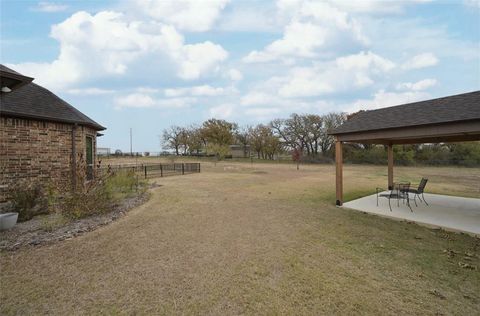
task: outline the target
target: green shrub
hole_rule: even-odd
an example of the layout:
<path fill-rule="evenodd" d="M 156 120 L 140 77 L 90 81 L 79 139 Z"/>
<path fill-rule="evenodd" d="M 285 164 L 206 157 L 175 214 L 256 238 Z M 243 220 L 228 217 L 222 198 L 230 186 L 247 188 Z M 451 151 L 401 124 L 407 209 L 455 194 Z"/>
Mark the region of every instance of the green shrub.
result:
<path fill-rule="evenodd" d="M 112 194 L 120 193 L 121 194 L 130 194 L 138 191 L 139 184 L 137 177 L 134 172 L 135 171 L 129 170 L 119 170 L 106 179 L 106 189 Z"/>
<path fill-rule="evenodd" d="M 138 193 L 147 189 L 143 182 L 139 182 L 135 173 L 131 170 L 121 170 L 114 172 L 110 172 L 104 175 L 98 175 L 92 180 L 74 190 L 62 193 L 61 205 L 59 208 L 65 217 L 75 219 L 108 212 L 113 209 L 117 201 Z"/>
<path fill-rule="evenodd" d="M 451 160 L 454 164 L 466 166 L 475 166 L 480 165 L 480 144 L 476 143 L 459 143 L 450 145 L 451 151 L 450 150 Z"/>
<path fill-rule="evenodd" d="M 350 148 L 345 156 L 345 161 L 353 163 L 379 164 L 385 164 L 387 160 L 387 152 L 383 146 L 375 146 L 369 149 L 364 149 Z"/>
<path fill-rule="evenodd" d="M 59 207 L 63 216 L 69 218 L 80 218 L 109 211 L 113 209 L 112 195 L 107 188 L 105 180 L 103 177 L 99 179 L 92 180 L 84 185 L 77 186 L 76 190 L 72 190 L 62 193 L 61 205 Z"/>
<path fill-rule="evenodd" d="M 61 214 L 58 213 L 51 216 L 47 216 L 43 217 L 41 222 L 41 226 L 44 231 L 51 232 L 57 228 L 63 226 L 69 222 L 69 220 Z"/>
<path fill-rule="evenodd" d="M 12 210 L 19 213 L 18 221 L 25 221 L 30 219 L 37 215 L 45 214 L 49 211 L 47 194 L 46 193 L 45 186 L 38 182 L 20 181 L 8 191 L 8 195 Z"/>
<path fill-rule="evenodd" d="M 412 165 L 415 163 L 414 156 L 415 158 L 415 152 L 412 147 L 408 146 L 394 146 L 393 151 L 394 149 L 394 163 L 397 165 L 401 165 L 405 166 Z"/>

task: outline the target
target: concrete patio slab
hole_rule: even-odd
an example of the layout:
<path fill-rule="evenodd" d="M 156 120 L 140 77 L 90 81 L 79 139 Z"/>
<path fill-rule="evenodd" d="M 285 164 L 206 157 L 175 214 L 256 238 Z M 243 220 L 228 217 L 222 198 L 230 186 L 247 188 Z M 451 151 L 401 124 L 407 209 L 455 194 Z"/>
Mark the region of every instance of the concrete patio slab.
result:
<path fill-rule="evenodd" d="M 400 201 L 400 206 L 397 206 L 397 201 L 392 199 L 392 211 L 390 211 L 387 198 L 379 198 L 379 205 L 377 206 L 376 194 L 375 194 L 344 203 L 343 207 L 397 219 L 411 221 L 432 227 L 441 227 L 449 230 L 466 232 L 480 237 L 480 199 L 449 196 L 433 194 L 425 194 L 425 198 L 428 204 L 417 202 L 417 207 L 413 201 L 413 195 L 411 195 L 412 199 L 411 204 L 413 212 L 407 206 Z"/>

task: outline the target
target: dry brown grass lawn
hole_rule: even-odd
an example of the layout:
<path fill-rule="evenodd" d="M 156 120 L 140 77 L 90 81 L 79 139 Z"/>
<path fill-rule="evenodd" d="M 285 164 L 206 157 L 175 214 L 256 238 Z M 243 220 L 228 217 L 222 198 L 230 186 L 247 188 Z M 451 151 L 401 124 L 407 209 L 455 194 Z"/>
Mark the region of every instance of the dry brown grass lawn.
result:
<path fill-rule="evenodd" d="M 201 174 L 155 179 L 161 186 L 153 190 L 151 200 L 115 223 L 78 238 L 48 246 L 1 253 L 0 314 L 276 314 L 458 314 L 469 315 L 478 314 L 480 307 L 480 240 L 469 236 L 441 231 L 334 207 L 334 166 L 303 166 L 299 172 L 292 165 L 221 163 L 203 165 Z M 476 169 L 448 168 L 396 168 L 402 179 L 418 180 L 423 175 L 430 177 L 430 192 L 454 194 L 479 197 L 480 170 Z M 347 166 L 345 172 L 347 199 L 371 192 L 374 187 L 385 185 L 385 167 L 362 166 Z M 475 266 L 476 270 L 461 268 L 459 262 Z"/>

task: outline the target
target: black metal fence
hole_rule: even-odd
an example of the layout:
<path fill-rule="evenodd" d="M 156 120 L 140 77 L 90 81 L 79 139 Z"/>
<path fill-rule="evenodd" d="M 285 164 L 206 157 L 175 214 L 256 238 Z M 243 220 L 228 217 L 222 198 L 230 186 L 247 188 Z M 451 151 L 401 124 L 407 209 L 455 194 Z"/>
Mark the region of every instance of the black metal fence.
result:
<path fill-rule="evenodd" d="M 201 173 L 201 167 L 200 163 L 173 163 L 169 164 L 159 163 L 149 163 L 147 164 L 138 164 L 134 165 L 130 164 L 124 164 L 112 165 L 104 166 L 100 168 L 100 172 L 113 171 L 132 171 L 141 176 L 145 178 L 156 177 L 163 177 L 177 175 L 182 175 L 196 173 Z"/>

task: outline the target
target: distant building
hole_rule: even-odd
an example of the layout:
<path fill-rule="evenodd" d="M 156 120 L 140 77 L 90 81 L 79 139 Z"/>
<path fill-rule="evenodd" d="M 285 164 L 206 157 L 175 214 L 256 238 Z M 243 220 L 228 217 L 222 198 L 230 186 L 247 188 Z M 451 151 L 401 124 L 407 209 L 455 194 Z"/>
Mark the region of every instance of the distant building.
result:
<path fill-rule="evenodd" d="M 97 156 L 110 156 L 111 152 L 111 149 L 110 148 L 98 147 L 97 146 L 96 154 L 97 152 Z"/>
<path fill-rule="evenodd" d="M 230 150 L 230 154 L 232 157 L 233 158 L 249 158 L 250 156 L 250 145 L 242 145 L 234 144 L 236 145 L 231 145 L 229 146 Z"/>
<path fill-rule="evenodd" d="M 96 137 L 102 135 L 98 132 L 106 129 L 48 90 L 32 82 L 33 78 L 25 76 L 0 64 L 0 202 L 6 201 L 9 188 L 23 179 L 30 181 L 53 181 L 67 185 L 75 185 L 77 181 L 78 170 L 85 173 L 83 178 L 90 179 L 94 174 L 96 155 Z"/>

